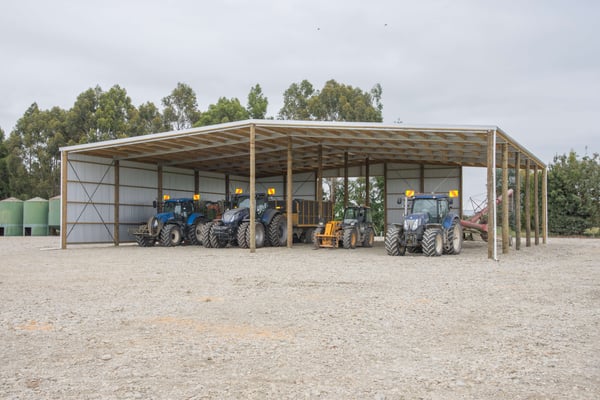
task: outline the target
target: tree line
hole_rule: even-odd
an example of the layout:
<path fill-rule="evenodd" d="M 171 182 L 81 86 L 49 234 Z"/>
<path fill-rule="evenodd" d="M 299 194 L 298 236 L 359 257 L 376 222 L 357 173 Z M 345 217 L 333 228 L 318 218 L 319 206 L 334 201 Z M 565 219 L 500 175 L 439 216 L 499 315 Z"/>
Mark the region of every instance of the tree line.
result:
<path fill-rule="evenodd" d="M 168 95 L 161 99 L 160 108 L 152 102 L 146 102 L 136 107 L 124 88 L 116 85 L 105 91 L 98 86 L 86 90 L 79 95 L 70 109 L 55 107 L 44 111 L 34 102 L 24 113 L 8 136 L 0 126 L 0 199 L 11 197 L 25 199 L 36 197 L 50 198 L 60 193 L 60 147 L 144 135 L 249 119 L 313 120 L 332 121 L 383 122 L 382 87 L 378 84 L 368 91 L 330 80 L 317 90 L 308 80 L 290 84 L 283 94 L 283 105 L 276 116 L 267 116 L 268 100 L 259 84 L 250 88 L 245 105 L 237 98 L 220 97 L 204 111 L 198 108 L 196 93 L 189 85 L 180 82 Z M 579 157 L 575 152 L 555 157 L 548 170 L 548 205 L 550 234 L 573 235 L 592 232 L 600 226 L 600 155 Z M 384 185 L 382 177 L 371 177 L 371 204 L 376 225 L 383 231 L 383 201 Z M 350 203 L 365 204 L 364 178 L 350 181 L 349 197 Z M 341 193 L 342 180 L 333 179 L 327 183 L 333 193 Z M 343 195 L 336 197 L 336 217 L 342 213 Z"/>

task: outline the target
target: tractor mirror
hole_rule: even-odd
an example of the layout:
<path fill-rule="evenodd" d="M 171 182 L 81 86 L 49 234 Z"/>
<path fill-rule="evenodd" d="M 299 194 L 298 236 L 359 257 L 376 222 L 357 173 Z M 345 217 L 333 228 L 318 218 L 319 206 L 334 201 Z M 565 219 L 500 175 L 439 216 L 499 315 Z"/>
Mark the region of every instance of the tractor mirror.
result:
<path fill-rule="evenodd" d="M 404 198 L 401 197 L 397 198 L 397 203 L 398 205 L 402 205 L 403 203 L 403 199 Z"/>
<path fill-rule="evenodd" d="M 154 200 L 152 204 L 153 206 L 153 208 L 157 208 L 158 204 L 156 200 Z"/>

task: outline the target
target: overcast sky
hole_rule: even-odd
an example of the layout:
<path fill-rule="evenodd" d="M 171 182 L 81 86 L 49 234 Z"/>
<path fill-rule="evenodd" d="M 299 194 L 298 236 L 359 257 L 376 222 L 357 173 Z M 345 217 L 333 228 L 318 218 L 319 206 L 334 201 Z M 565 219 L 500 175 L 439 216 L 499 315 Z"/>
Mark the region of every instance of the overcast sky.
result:
<path fill-rule="evenodd" d="M 329 78 L 369 91 L 376 82 L 383 86 L 384 122 L 497 125 L 548 164 L 555 156 L 575 149 L 580 155 L 600 152 L 600 1 L 535 1 L 393 1 L 324 0 L 194 1 L 117 1 L 3 1 L 0 16 L 0 125 L 8 135 L 17 121 L 34 101 L 44 110 L 57 105 L 68 110 L 80 93 L 99 84 L 105 91 L 116 84 L 126 89 L 136 106 L 150 100 L 160 107 L 160 101 L 181 81 L 195 89 L 201 112 L 221 97 L 237 97 L 245 105 L 249 89 L 258 82 L 269 101 L 268 116 L 276 116 L 282 105 L 282 95 L 291 83 L 307 79 L 319 90 Z"/>

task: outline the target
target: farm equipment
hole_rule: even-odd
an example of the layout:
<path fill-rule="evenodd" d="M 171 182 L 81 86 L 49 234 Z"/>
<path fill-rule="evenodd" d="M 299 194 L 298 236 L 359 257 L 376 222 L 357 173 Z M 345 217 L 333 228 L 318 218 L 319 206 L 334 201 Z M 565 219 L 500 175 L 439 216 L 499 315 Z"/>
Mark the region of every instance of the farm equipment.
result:
<path fill-rule="evenodd" d="M 405 209 L 405 216 L 400 223 L 391 224 L 387 231 L 385 239 L 385 247 L 388 255 L 397 256 L 403 256 L 407 250 L 411 253 L 421 251 L 427 256 L 439 256 L 443 254 L 459 254 L 462 248 L 463 234 L 459 215 L 449 210 L 453 198 L 458 196 L 458 191 L 452 191 L 448 194 L 416 194 L 411 190 L 406 190 Z M 402 197 L 397 202 L 402 203 Z"/>
<path fill-rule="evenodd" d="M 166 194 L 161 205 L 162 210 L 150 218 L 147 223 L 139 226 L 134 230 L 130 232 L 135 238 L 137 243 L 143 247 L 149 247 L 154 246 L 157 241 L 162 245 L 167 247 L 176 246 L 185 241 L 192 244 L 201 245 L 200 234 L 202 225 L 208 221 L 200 210 L 196 202 L 199 200 L 199 195 L 195 195 L 194 199 L 188 198 L 180 198 L 172 199 Z M 159 204 L 155 201 L 152 205 L 157 209 Z"/>
<path fill-rule="evenodd" d="M 461 220 L 461 224 L 464 229 L 465 237 L 469 239 L 469 240 L 473 240 L 473 233 L 478 233 L 483 241 L 487 242 L 488 238 L 488 223 L 487 225 L 488 218 L 487 216 L 489 207 L 483 203 L 476 208 L 480 208 L 479 209 L 474 216 L 466 220 Z M 500 205 L 503 201 L 501 194 L 496 200 L 496 204 Z M 513 189 L 508 189 L 507 193 L 509 198 L 513 197 Z"/>
<path fill-rule="evenodd" d="M 353 206 L 345 208 L 344 217 L 342 221 L 331 220 L 325 224 L 321 223 L 314 233 L 313 243 L 316 249 L 323 247 L 334 248 L 342 246 L 346 249 L 354 249 L 359 244 L 364 247 L 372 247 L 374 240 L 374 233 L 371 215 L 371 208 L 363 206 Z"/>
<path fill-rule="evenodd" d="M 246 248 L 250 247 L 250 196 L 243 194 L 239 191 L 233 198 L 232 207 L 224 212 L 222 218 L 204 224 L 200 234 L 203 245 L 210 248 L 221 248 L 228 245 Z M 256 200 L 255 245 L 259 248 L 268 244 L 275 247 L 285 246 L 287 242 L 287 222 L 283 213 L 273 205 L 266 193 L 257 193 Z"/>

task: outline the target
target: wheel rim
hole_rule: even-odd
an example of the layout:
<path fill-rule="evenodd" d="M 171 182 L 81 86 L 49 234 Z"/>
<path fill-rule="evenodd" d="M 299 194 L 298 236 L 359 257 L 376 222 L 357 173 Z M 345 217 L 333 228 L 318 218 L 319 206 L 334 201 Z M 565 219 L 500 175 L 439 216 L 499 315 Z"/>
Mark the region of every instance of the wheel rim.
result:
<path fill-rule="evenodd" d="M 435 239 L 435 246 L 436 254 L 441 254 L 443 250 L 443 242 L 441 233 L 437 233 Z"/>

